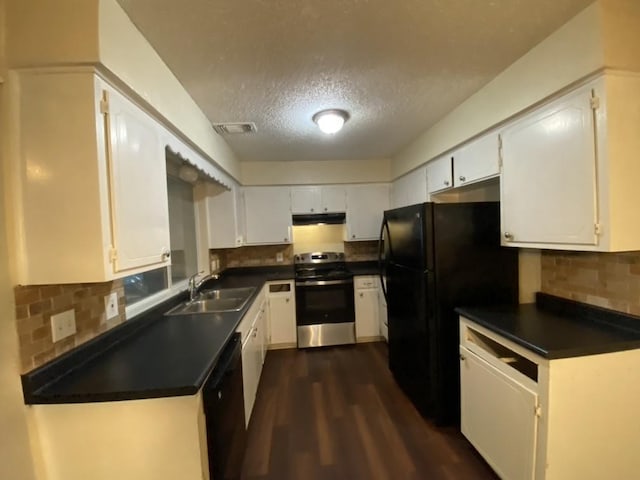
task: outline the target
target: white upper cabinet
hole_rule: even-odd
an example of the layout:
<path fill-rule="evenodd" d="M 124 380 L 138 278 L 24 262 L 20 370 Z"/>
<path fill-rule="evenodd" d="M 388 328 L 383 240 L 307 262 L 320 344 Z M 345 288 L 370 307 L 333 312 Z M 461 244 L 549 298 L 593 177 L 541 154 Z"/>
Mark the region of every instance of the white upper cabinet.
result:
<path fill-rule="evenodd" d="M 498 176 L 500 172 L 499 136 L 497 132 L 492 132 L 484 136 L 470 142 L 457 149 L 430 162 L 426 165 L 427 177 L 427 185 L 428 193 L 439 193 Z"/>
<path fill-rule="evenodd" d="M 300 186 L 291 188 L 291 210 L 293 214 L 297 214 L 320 213 L 321 205 L 320 206 L 321 201 L 320 186 Z"/>
<path fill-rule="evenodd" d="M 592 89 L 588 86 L 561 98 L 516 122 L 503 132 L 502 221 L 504 238 L 507 242 L 528 243 L 550 243 L 596 245 L 598 240 L 595 229 L 597 223 L 596 208 L 596 158 L 594 128 L 594 112 L 591 105 Z"/>
<path fill-rule="evenodd" d="M 306 214 L 329 213 L 342 212 L 346 211 L 345 192 L 344 186 L 297 186 L 291 188 L 291 209 L 293 214 Z"/>
<path fill-rule="evenodd" d="M 428 193 L 433 193 L 451 188 L 452 188 L 453 184 L 452 155 L 445 155 L 428 163 L 426 167 L 427 183 L 427 187 Z"/>
<path fill-rule="evenodd" d="M 640 203 L 640 192 L 637 186 L 640 179 L 640 166 L 636 159 L 640 141 L 636 132 L 640 125 L 640 110 L 634 107 L 640 100 L 640 79 L 620 74 L 608 74 L 545 105 L 506 128 L 502 133 L 502 166 L 501 188 L 503 242 L 507 245 L 542 248 L 609 251 L 636 250 L 640 247 L 640 227 L 630 206 Z"/>
<path fill-rule="evenodd" d="M 543 106 L 513 123 L 502 131 L 502 158 L 501 193 L 503 242 L 507 245 L 537 248 L 610 251 L 640 250 L 640 227 L 635 206 L 640 204 L 640 163 L 637 159 L 640 148 L 640 108 L 640 80 L 637 76 L 614 73 L 605 75 Z"/>
<path fill-rule="evenodd" d="M 290 194 L 288 187 L 261 187 L 245 187 L 243 191 L 246 228 L 246 245 L 267 244 L 278 244 L 291 243 L 291 217 Z"/>
<path fill-rule="evenodd" d="M 217 191 L 210 191 L 206 199 L 206 207 L 208 227 L 208 244 L 209 248 L 233 248 L 242 246 L 244 242 L 242 226 L 244 215 L 241 198 L 241 191 L 239 187 L 234 185 L 231 190 L 224 190 L 218 187 Z M 216 187 L 211 186 L 209 190 L 213 190 Z"/>
<path fill-rule="evenodd" d="M 11 141 L 15 148 L 16 160 L 10 167 L 13 187 L 12 193 L 16 226 L 17 281 L 21 284 L 55 284 L 105 281 L 169 264 L 169 231 L 165 157 L 160 138 L 160 126 L 149 116 L 92 72 L 83 69 L 76 71 L 54 72 L 50 71 L 22 72 L 11 79 L 10 90 L 15 99 L 11 116 L 14 127 Z"/>
<path fill-rule="evenodd" d="M 160 263 L 170 255 L 170 246 L 165 152 L 160 140 L 159 126 L 149 116 L 128 100 L 114 91 L 105 88 L 103 108 L 106 112 L 110 147 L 109 165 L 114 249 L 112 253 L 115 272 L 119 272 Z"/>
<path fill-rule="evenodd" d="M 422 203 L 428 201 L 426 167 L 423 166 L 410 173 L 401 177 L 393 182 L 391 189 L 391 207 L 395 208 Z"/>
<path fill-rule="evenodd" d="M 384 210 L 389 209 L 389 188 L 388 184 L 370 184 L 368 185 L 354 185 L 347 188 L 346 236 L 345 240 L 349 241 L 370 240 L 377 240 L 378 238 Z"/>
<path fill-rule="evenodd" d="M 499 136 L 497 132 L 492 132 L 467 144 L 454 152 L 453 157 L 453 185 L 457 187 L 497 176 L 500 172 Z"/>
<path fill-rule="evenodd" d="M 321 186 L 321 205 L 322 213 L 346 212 L 346 191 L 344 186 L 335 185 L 337 186 Z"/>

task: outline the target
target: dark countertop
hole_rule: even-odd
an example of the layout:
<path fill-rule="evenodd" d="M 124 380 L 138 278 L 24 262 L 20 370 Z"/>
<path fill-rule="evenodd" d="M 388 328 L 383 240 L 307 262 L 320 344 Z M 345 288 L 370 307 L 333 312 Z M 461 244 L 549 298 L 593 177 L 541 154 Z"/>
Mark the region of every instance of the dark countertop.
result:
<path fill-rule="evenodd" d="M 378 275 L 379 273 L 378 261 L 361 261 L 359 262 L 347 262 L 347 268 L 355 275 Z"/>
<path fill-rule="evenodd" d="M 293 279 L 293 267 L 262 267 L 244 269 L 231 269 L 224 272 L 221 279 L 207 282 L 202 289 L 222 287 L 255 286 L 257 290 L 242 311 L 210 314 L 178 315 L 164 316 L 165 312 L 185 299 L 184 294 L 150 313 L 144 314 L 123 324 L 123 333 L 114 332 L 110 335 L 114 337 L 106 346 L 104 339 L 79 347 L 67 355 L 22 376 L 26 403 L 32 404 L 51 403 L 78 403 L 152 398 L 195 394 L 199 390 L 214 367 L 224 346 L 231 337 L 266 281 Z M 135 322 L 145 323 L 133 331 L 129 325 Z"/>
<path fill-rule="evenodd" d="M 539 293 L 535 304 L 526 304 L 515 306 L 499 306 L 464 308 L 455 309 L 459 314 L 547 359 L 557 359 L 621 351 L 640 348 L 640 318 Z"/>

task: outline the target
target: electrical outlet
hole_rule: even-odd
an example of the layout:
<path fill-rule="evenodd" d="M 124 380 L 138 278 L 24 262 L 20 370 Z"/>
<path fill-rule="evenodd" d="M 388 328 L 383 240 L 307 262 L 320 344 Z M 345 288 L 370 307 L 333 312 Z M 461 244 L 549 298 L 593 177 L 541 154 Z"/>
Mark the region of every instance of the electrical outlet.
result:
<path fill-rule="evenodd" d="M 119 315 L 118 306 L 118 299 L 117 292 L 113 292 L 109 295 L 104 297 L 105 311 L 106 322 L 118 316 Z"/>
<path fill-rule="evenodd" d="M 276 252 L 276 262 L 283 262 L 283 254 L 282 252 L 278 252 L 277 254 Z"/>
<path fill-rule="evenodd" d="M 76 333 L 75 312 L 73 308 L 64 312 L 51 316 L 52 339 L 54 343 Z"/>

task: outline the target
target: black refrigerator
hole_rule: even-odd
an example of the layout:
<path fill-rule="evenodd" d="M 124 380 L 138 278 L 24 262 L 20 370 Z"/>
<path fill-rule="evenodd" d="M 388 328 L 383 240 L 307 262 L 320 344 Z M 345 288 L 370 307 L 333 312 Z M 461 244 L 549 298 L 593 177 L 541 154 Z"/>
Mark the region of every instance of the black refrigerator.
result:
<path fill-rule="evenodd" d="M 389 367 L 396 381 L 423 415 L 441 425 L 459 423 L 459 338 L 458 315 L 454 312 L 454 307 L 493 304 L 518 303 L 518 249 L 500 247 L 500 215 L 498 202 L 479 202 L 475 203 L 424 203 L 385 211 L 380 234 L 380 271 L 388 312 Z"/>

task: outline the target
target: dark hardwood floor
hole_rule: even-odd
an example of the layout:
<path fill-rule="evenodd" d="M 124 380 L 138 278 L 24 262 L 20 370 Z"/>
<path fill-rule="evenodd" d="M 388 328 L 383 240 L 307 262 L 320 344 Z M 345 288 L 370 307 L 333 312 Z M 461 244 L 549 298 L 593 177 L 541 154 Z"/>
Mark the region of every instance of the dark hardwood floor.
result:
<path fill-rule="evenodd" d="M 391 479 L 396 480 L 477 480 L 497 478 L 456 428 L 438 428 L 422 418 L 395 383 L 387 367 L 387 349 L 385 343 L 371 343 L 352 346 L 319 349 L 270 351 L 267 356 L 249 429 L 247 449 L 243 467 L 243 480 Z"/>

